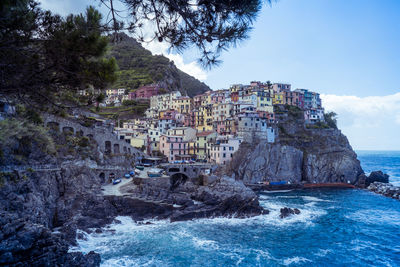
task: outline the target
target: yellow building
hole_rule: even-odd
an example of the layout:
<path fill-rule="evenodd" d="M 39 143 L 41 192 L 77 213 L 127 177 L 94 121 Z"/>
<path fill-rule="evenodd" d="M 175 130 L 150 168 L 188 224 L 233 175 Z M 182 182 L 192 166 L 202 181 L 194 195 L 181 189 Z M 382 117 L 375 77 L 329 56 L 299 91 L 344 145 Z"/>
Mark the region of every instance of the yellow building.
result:
<path fill-rule="evenodd" d="M 235 84 L 231 86 L 230 89 L 230 93 L 233 93 L 238 92 L 238 91 L 243 89 L 243 85 L 239 84 Z"/>
<path fill-rule="evenodd" d="M 273 97 L 272 97 L 271 96 L 269 92 L 263 90 L 255 93 L 257 96 L 257 110 L 264 111 L 271 113 L 273 113 Z M 282 100 L 283 102 L 283 97 Z M 273 96 L 273 93 L 272 95 Z"/>
<path fill-rule="evenodd" d="M 194 111 L 195 119 L 195 128 L 199 131 L 204 131 L 201 129 L 203 129 L 205 124 L 204 115 L 204 111 L 205 107 L 203 106 L 201 106 Z"/>
<path fill-rule="evenodd" d="M 205 105 L 207 106 L 203 106 L 200 110 L 201 110 L 203 114 L 202 113 L 203 124 L 196 127 L 197 130 L 200 131 L 212 131 L 213 129 L 213 122 L 212 109 L 212 105 Z"/>
<path fill-rule="evenodd" d="M 212 116 L 214 121 L 221 121 L 231 117 L 231 112 L 233 108 L 233 105 L 230 103 L 217 103 L 212 105 Z"/>
<path fill-rule="evenodd" d="M 273 101 L 273 105 L 282 104 L 284 103 L 284 92 L 275 92 L 274 94 Z"/>
<path fill-rule="evenodd" d="M 206 131 L 204 132 L 199 132 L 197 133 L 195 142 L 194 147 L 195 147 L 195 151 L 194 151 L 197 156 L 197 160 L 198 159 L 204 160 L 207 159 L 207 155 L 208 147 L 209 143 L 207 142 L 208 138 L 212 137 L 212 136 L 216 137 L 217 135 L 218 134 L 212 131 Z"/>
<path fill-rule="evenodd" d="M 146 147 L 147 143 L 147 135 L 143 134 L 139 134 L 141 135 L 133 136 L 131 137 L 130 142 L 131 146 L 136 147 L 134 148 L 139 148 Z"/>
<path fill-rule="evenodd" d="M 191 112 L 193 104 L 192 101 L 193 100 L 189 97 L 178 97 L 180 98 L 173 99 L 173 109 L 177 110 L 178 112 L 183 114 L 186 113 L 186 114 Z"/>

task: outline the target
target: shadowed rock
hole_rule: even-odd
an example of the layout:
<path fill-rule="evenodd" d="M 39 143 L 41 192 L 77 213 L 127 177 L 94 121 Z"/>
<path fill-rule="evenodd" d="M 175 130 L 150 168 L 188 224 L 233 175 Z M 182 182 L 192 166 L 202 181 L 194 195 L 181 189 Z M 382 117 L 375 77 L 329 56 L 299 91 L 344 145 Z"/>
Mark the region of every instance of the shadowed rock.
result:
<path fill-rule="evenodd" d="M 294 209 L 286 207 L 280 209 L 280 218 L 282 218 L 282 219 L 292 215 L 297 215 L 301 213 L 299 209 L 295 208 Z"/>

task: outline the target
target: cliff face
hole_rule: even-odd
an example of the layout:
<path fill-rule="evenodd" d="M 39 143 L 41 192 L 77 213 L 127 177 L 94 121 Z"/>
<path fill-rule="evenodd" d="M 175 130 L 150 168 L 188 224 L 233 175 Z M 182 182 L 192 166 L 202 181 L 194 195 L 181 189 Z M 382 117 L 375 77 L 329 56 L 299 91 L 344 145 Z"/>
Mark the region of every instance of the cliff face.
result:
<path fill-rule="evenodd" d="M 243 144 L 232 162 L 231 168 L 237 179 L 241 179 L 246 183 L 254 183 L 262 181 L 289 181 L 292 183 L 335 183 L 340 182 L 356 184 L 359 176 L 363 172 L 356 154 L 353 150 L 345 136 L 338 129 L 326 128 L 317 128 L 309 129 L 304 125 L 304 121 L 300 115 L 290 113 L 278 114 L 279 123 L 277 128 L 278 136 L 276 143 L 270 144 L 263 141 L 253 144 Z"/>

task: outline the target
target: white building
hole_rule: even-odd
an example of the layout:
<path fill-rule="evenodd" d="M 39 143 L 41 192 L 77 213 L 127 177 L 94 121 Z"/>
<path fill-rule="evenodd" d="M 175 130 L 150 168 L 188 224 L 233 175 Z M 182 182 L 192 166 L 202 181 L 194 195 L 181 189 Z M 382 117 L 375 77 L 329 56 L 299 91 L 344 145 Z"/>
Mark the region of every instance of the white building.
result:
<path fill-rule="evenodd" d="M 227 135 L 229 136 L 218 136 L 216 139 L 215 143 L 211 144 L 210 145 L 210 161 L 217 164 L 225 164 L 229 162 L 233 158 L 233 154 L 238 150 L 241 143 L 243 139 L 240 137 L 235 137 L 231 136 Z"/>

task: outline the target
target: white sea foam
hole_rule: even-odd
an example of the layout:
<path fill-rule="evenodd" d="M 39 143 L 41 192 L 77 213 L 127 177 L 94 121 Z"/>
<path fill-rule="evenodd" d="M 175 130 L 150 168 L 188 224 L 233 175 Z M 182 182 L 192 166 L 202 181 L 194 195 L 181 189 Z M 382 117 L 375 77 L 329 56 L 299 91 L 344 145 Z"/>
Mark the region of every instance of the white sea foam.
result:
<path fill-rule="evenodd" d="M 289 199 L 296 199 L 300 197 L 298 196 L 286 196 L 282 195 L 284 196 L 276 196 L 276 198 Z"/>
<path fill-rule="evenodd" d="M 266 259 L 270 259 L 272 258 L 269 252 L 264 250 L 255 249 L 254 251 L 257 255 L 256 258 L 257 262 L 261 262 L 265 260 Z"/>
<path fill-rule="evenodd" d="M 286 266 L 293 264 L 303 263 L 308 262 L 312 262 L 312 261 L 306 258 L 302 257 L 299 257 L 298 256 L 294 257 L 288 258 L 283 261 L 283 264 Z"/>
<path fill-rule="evenodd" d="M 124 216 L 119 216 L 115 219 L 120 222 L 115 222 L 109 225 L 103 229 L 103 233 L 96 233 L 88 234 L 82 231 L 78 230 L 77 233 L 84 236 L 83 240 L 78 238 L 78 247 L 72 247 L 68 250 L 71 252 L 75 251 L 79 251 L 87 253 L 93 250 L 100 253 L 107 253 L 118 248 L 108 246 L 109 242 L 124 242 L 124 237 L 140 233 L 147 232 L 152 229 L 169 226 L 170 222 L 167 220 L 151 220 L 145 221 L 139 224 L 133 221 L 130 217 Z M 146 224 L 146 222 L 150 222 L 152 224 Z"/>
<path fill-rule="evenodd" d="M 173 266 L 171 265 L 154 258 L 155 257 L 149 258 L 142 258 L 144 257 L 137 258 L 126 256 L 122 256 L 124 257 L 113 258 L 102 261 L 100 266 L 103 267 L 109 267 L 124 266 L 128 267 L 139 266 L 169 266 Z"/>
<path fill-rule="evenodd" d="M 302 196 L 302 197 L 304 201 L 308 201 L 323 202 L 333 202 L 330 200 L 326 200 L 311 196 Z"/>
<path fill-rule="evenodd" d="M 332 250 L 328 249 L 319 249 L 319 251 L 315 253 L 315 255 L 320 257 L 324 257 L 328 254 L 332 252 Z"/>
<path fill-rule="evenodd" d="M 260 195 L 259 198 L 259 200 L 268 200 L 272 198 L 269 196 L 264 195 Z"/>
<path fill-rule="evenodd" d="M 200 248 L 206 250 L 215 250 L 219 249 L 219 246 L 217 242 L 213 240 L 209 240 L 201 239 L 196 237 L 192 237 L 192 239 L 193 243 L 196 248 Z"/>

